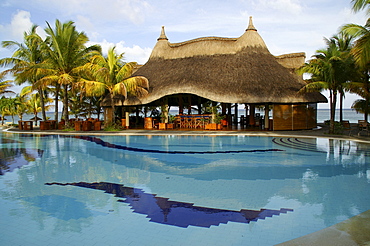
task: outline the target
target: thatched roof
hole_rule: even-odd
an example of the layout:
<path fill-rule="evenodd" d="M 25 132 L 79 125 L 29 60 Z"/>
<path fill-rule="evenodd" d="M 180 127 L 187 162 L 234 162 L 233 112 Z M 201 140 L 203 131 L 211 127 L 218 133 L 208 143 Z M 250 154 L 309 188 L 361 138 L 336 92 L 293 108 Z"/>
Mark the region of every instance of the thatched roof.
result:
<path fill-rule="evenodd" d="M 327 102 L 326 98 L 319 93 L 298 94 L 297 92 L 306 84 L 301 78 L 291 71 L 304 63 L 304 53 L 297 53 L 276 57 L 271 54 L 250 19 L 249 26 L 243 35 L 238 38 L 226 38 L 212 37 L 200 38 L 180 43 L 169 43 L 163 28 L 160 36 L 147 63 L 137 70 L 133 76 L 144 76 L 148 78 L 150 87 L 149 94 L 144 98 L 130 98 L 124 102 L 125 105 L 148 104 L 165 96 L 177 94 L 193 94 L 214 101 L 228 103 L 288 103 Z"/>

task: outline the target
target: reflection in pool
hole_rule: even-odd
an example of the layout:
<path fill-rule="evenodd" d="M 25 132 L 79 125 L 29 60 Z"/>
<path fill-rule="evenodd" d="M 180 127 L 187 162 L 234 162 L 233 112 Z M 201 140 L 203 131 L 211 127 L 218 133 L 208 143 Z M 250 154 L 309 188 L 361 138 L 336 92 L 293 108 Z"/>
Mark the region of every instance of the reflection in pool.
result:
<path fill-rule="evenodd" d="M 0 201 L 1 213 L 0 228 L 5 241 L 18 245 L 34 243 L 38 245 L 59 244 L 86 245 L 114 245 L 120 241 L 135 245 L 190 245 L 271 245 L 286 241 L 327 227 L 370 209 L 370 197 L 366 195 L 370 189 L 369 145 L 357 142 L 318 138 L 280 138 L 237 136 L 218 137 L 200 136 L 106 136 L 92 137 L 36 135 L 1 133 L 1 154 L 11 158 L 1 158 L 1 166 L 12 164 L 12 171 L 0 176 Z M 249 211 L 249 217 L 242 223 L 229 217 L 244 215 L 240 211 Z M 25 232 L 21 239 L 13 234 L 14 230 Z M 70 184 L 62 187 L 44 183 Z M 164 214 L 169 214 L 166 222 Z M 199 217 L 193 215 L 200 211 Z"/>
<path fill-rule="evenodd" d="M 217 226 L 221 223 L 235 222 L 244 223 L 255 221 L 290 211 L 294 211 L 291 209 L 286 209 L 274 210 L 262 209 L 258 211 L 242 209 L 238 211 L 227 210 L 195 206 L 191 203 L 188 203 L 176 201 L 171 201 L 167 198 L 159 197 L 154 194 L 145 193 L 142 189 L 128 187 L 118 184 L 104 182 L 94 183 L 79 182 L 77 183 L 46 183 L 46 185 L 59 185 L 63 186 L 70 185 L 93 189 L 104 190 L 106 193 L 115 194 L 116 197 L 125 198 L 124 200 L 117 200 L 126 203 L 130 205 L 134 212 L 142 214 L 146 214 L 150 221 L 170 225 L 182 227 L 195 226 L 204 227 Z"/>
<path fill-rule="evenodd" d="M 4 138 L 0 139 L 2 145 L 0 155 L 0 175 L 2 175 L 6 172 L 12 172 L 15 168 L 19 168 L 24 165 L 27 165 L 29 162 L 34 161 L 38 158 L 42 156 L 42 150 L 27 148 L 18 147 L 17 145 L 21 143 L 21 142 L 15 140 Z M 7 146 L 3 144 L 15 144 L 15 146 L 11 145 Z"/>

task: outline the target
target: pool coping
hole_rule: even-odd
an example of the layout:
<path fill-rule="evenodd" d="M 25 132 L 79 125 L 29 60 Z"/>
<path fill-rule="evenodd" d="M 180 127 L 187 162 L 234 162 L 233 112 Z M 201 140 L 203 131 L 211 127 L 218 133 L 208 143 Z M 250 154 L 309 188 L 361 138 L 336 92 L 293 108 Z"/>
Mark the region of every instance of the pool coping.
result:
<path fill-rule="evenodd" d="M 366 245 L 370 245 L 370 209 L 360 214 L 352 217 L 344 221 L 329 227 L 323 229 L 295 239 L 293 239 L 276 245 L 278 246 L 303 246 L 324 245 L 347 246 Z"/>
<path fill-rule="evenodd" d="M 276 137 L 292 137 L 315 138 L 320 138 L 355 141 L 355 142 L 370 143 L 370 136 L 346 135 L 348 134 L 339 135 L 327 134 L 324 128 L 313 129 L 311 130 L 289 131 L 247 131 L 229 130 L 225 131 L 221 130 L 216 131 L 182 130 L 157 130 L 135 129 L 127 129 L 119 131 L 74 131 L 52 130 L 44 130 L 42 131 L 37 129 L 28 131 L 22 130 L 15 128 L 8 128 L 1 131 L 22 134 L 35 134 L 66 135 L 87 135 L 94 136 L 105 135 L 109 136 L 116 135 L 122 136 L 139 135 L 143 136 L 154 135 L 162 136 L 171 135 L 198 136 L 196 135 L 205 136 L 253 136 Z"/>

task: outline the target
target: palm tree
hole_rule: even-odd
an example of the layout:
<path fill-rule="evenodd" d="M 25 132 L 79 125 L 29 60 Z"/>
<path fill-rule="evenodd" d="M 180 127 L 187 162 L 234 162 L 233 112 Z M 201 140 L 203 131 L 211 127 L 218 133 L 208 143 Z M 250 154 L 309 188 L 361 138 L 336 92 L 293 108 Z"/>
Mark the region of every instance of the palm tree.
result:
<path fill-rule="evenodd" d="M 10 115 L 12 118 L 12 124 L 14 124 L 14 115 L 18 114 L 17 113 L 17 107 L 19 103 L 18 99 L 16 98 L 7 98 L 6 110 L 8 115 Z"/>
<path fill-rule="evenodd" d="M 6 94 L 9 93 L 14 93 L 13 91 L 9 90 L 7 90 L 13 86 L 12 83 L 14 81 L 10 80 L 5 80 L 4 82 L 4 79 L 6 74 L 4 73 L 0 73 L 0 95 Z"/>
<path fill-rule="evenodd" d="M 353 0 L 351 1 L 352 5 L 352 10 L 353 8 L 354 12 L 358 12 L 364 9 L 367 9 L 368 15 L 370 12 L 370 7 L 369 3 L 370 4 L 369 0 Z"/>
<path fill-rule="evenodd" d="M 10 115 L 12 118 L 12 122 L 14 125 L 14 115 L 18 114 L 17 113 L 16 108 L 17 110 L 17 106 L 19 103 L 20 102 L 16 99 L 18 98 L 10 98 L 2 97 L 0 100 L 0 110 L 2 117 L 1 116 L 2 122 L 3 125 L 4 123 L 4 116 L 6 115 Z"/>
<path fill-rule="evenodd" d="M 15 78 L 15 82 L 19 85 L 28 82 L 31 84 L 33 89 L 38 91 L 40 98 L 43 119 L 46 120 L 46 117 L 44 103 L 44 86 L 39 83 L 37 83 L 41 78 L 47 74 L 47 70 L 42 68 L 45 59 L 42 54 L 42 46 L 44 42 L 40 36 L 36 32 L 37 26 L 33 25 L 29 33 L 25 32 L 24 35 L 24 43 L 21 43 L 13 41 L 3 41 L 2 46 L 6 48 L 16 48 L 15 52 L 14 52 L 12 57 L 8 58 L 4 58 L 0 60 L 0 66 L 7 66 L 11 65 L 13 67 L 4 72 L 13 74 Z"/>
<path fill-rule="evenodd" d="M 339 55 L 341 59 L 342 64 L 341 68 L 343 69 L 342 74 L 343 75 L 341 79 L 342 82 L 340 84 L 338 90 L 340 97 L 339 107 L 340 111 L 340 122 L 343 122 L 343 101 L 345 96 L 345 92 L 350 90 L 352 83 L 350 80 L 354 81 L 359 78 L 358 70 L 356 66 L 352 55 L 350 52 L 353 46 L 353 36 L 347 34 L 342 32 L 340 32 L 329 39 L 326 38 L 324 39 L 328 47 L 333 47 L 330 49 L 336 49 L 339 51 Z"/>
<path fill-rule="evenodd" d="M 113 99 L 115 95 L 121 95 L 126 99 L 128 95 L 145 96 L 148 92 L 149 86 L 149 82 L 146 78 L 141 76 L 131 77 L 137 63 L 135 62 L 131 62 L 127 63 L 123 62 L 123 54 L 116 54 L 115 47 L 109 49 L 107 57 L 100 55 L 93 56 L 90 62 L 81 67 L 80 71 L 82 78 L 79 84 L 80 86 L 87 96 L 99 96 L 104 95 L 107 91 L 110 98 L 112 111 L 112 119 L 115 119 L 115 107 Z"/>
<path fill-rule="evenodd" d="M 51 66 L 54 74 L 43 79 L 49 83 L 54 82 L 56 87 L 55 93 L 56 97 L 55 108 L 55 117 L 57 121 L 59 88 L 61 87 L 63 91 L 63 117 L 68 123 L 68 112 L 69 98 L 68 93 L 78 78 L 77 74 L 75 70 L 77 67 L 81 66 L 87 62 L 89 57 L 90 57 L 94 54 L 100 54 L 101 50 L 100 46 L 95 45 L 88 47 L 84 47 L 88 40 L 87 36 L 82 32 L 78 32 L 73 22 L 71 21 L 62 24 L 59 20 L 55 20 L 55 28 L 53 29 L 48 22 L 45 30 L 48 35 L 47 41 L 49 45 L 46 49 L 48 58 L 47 61 Z"/>
<path fill-rule="evenodd" d="M 370 80 L 369 82 L 370 76 L 369 77 L 370 67 L 370 20 L 369 18 L 364 26 L 353 24 L 349 24 L 345 25 L 341 28 L 343 32 L 356 38 L 354 46 L 351 50 L 351 54 L 353 54 L 356 63 L 362 75 L 359 80 L 351 85 L 350 91 L 357 94 L 363 98 L 359 100 L 355 101 L 352 107 L 358 112 L 364 113 L 365 120 L 367 121 L 370 110 Z"/>
<path fill-rule="evenodd" d="M 35 125 L 37 126 L 38 117 L 38 113 L 41 112 L 41 104 L 40 95 L 37 93 L 35 93 L 30 95 L 29 100 L 26 101 L 26 106 L 28 110 L 28 113 L 32 113 L 34 116 Z M 46 99 L 45 104 L 45 109 L 48 110 L 53 106 L 47 104 L 53 102 L 53 100 L 51 99 Z"/>
<path fill-rule="evenodd" d="M 306 86 L 302 88 L 300 92 L 309 92 L 327 90 L 329 91 L 330 99 L 330 128 L 329 133 L 334 133 L 335 112 L 337 101 L 337 94 L 343 92 L 344 84 L 349 80 L 347 70 L 348 72 L 347 64 L 342 52 L 339 49 L 335 42 L 328 42 L 328 47 L 325 49 L 317 50 L 316 53 L 311 60 L 299 69 L 298 73 L 308 73 L 313 75 Z"/>
<path fill-rule="evenodd" d="M 3 126 L 4 124 L 5 116 L 8 115 L 7 108 L 8 102 L 9 104 L 8 98 L 7 98 L 3 96 L 4 97 L 0 98 L 0 112 L 1 118 L 0 116 L 2 123 Z"/>
<path fill-rule="evenodd" d="M 27 98 L 26 96 L 18 95 L 16 97 L 17 102 L 16 105 L 16 113 L 21 121 L 23 120 L 23 114 L 26 114 L 28 112 L 27 105 Z"/>
<path fill-rule="evenodd" d="M 365 26 L 363 26 L 356 24 L 349 24 L 345 25 L 341 28 L 341 32 L 342 31 L 348 35 L 352 36 L 357 39 L 354 46 L 351 51 L 354 57 L 357 64 L 362 68 L 368 68 L 370 59 L 370 17 L 366 22 Z"/>

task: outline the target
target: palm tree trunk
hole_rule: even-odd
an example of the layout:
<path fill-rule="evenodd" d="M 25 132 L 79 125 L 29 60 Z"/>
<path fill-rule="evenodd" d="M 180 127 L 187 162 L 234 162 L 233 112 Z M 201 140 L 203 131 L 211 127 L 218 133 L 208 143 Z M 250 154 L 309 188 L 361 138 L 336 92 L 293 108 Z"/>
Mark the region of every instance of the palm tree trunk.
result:
<path fill-rule="evenodd" d="M 34 112 L 34 118 L 35 126 L 37 126 L 37 121 L 38 115 L 37 117 L 37 112 Z"/>
<path fill-rule="evenodd" d="M 111 102 L 112 116 L 112 123 L 115 123 L 115 110 L 114 99 L 113 101 L 114 96 L 113 93 L 110 93 Z"/>
<path fill-rule="evenodd" d="M 43 121 L 44 121 L 48 120 L 46 118 L 45 108 L 44 93 L 42 89 L 39 89 L 38 92 L 40 96 L 40 103 L 42 114 Z"/>
<path fill-rule="evenodd" d="M 334 91 L 333 93 L 331 90 L 330 95 L 331 93 L 330 104 L 330 126 L 329 133 L 332 134 L 334 133 L 335 125 L 335 113 L 337 97 L 337 93 Z"/>
<path fill-rule="evenodd" d="M 364 119 L 367 123 L 368 121 L 368 106 L 370 102 L 370 99 L 368 95 L 369 95 L 370 94 L 369 81 L 369 72 L 368 70 L 365 74 L 365 86 L 366 94 L 367 96 L 363 99 L 365 99 L 365 108 Z"/>
<path fill-rule="evenodd" d="M 87 118 L 91 118 L 92 112 L 92 102 L 91 98 L 90 98 L 88 106 L 88 111 Z"/>
<path fill-rule="evenodd" d="M 60 86 L 57 82 L 56 84 L 55 89 L 55 100 L 54 98 L 55 104 L 54 119 L 56 122 L 57 125 L 58 123 L 58 114 L 59 106 L 58 108 L 59 102 L 59 96 Z"/>
<path fill-rule="evenodd" d="M 63 101 L 63 117 L 66 122 L 67 125 L 69 121 L 68 106 L 68 85 L 64 85 L 63 88 L 64 92 Z"/>
<path fill-rule="evenodd" d="M 343 104 L 344 94 L 342 93 L 340 93 L 340 122 L 343 122 Z"/>

